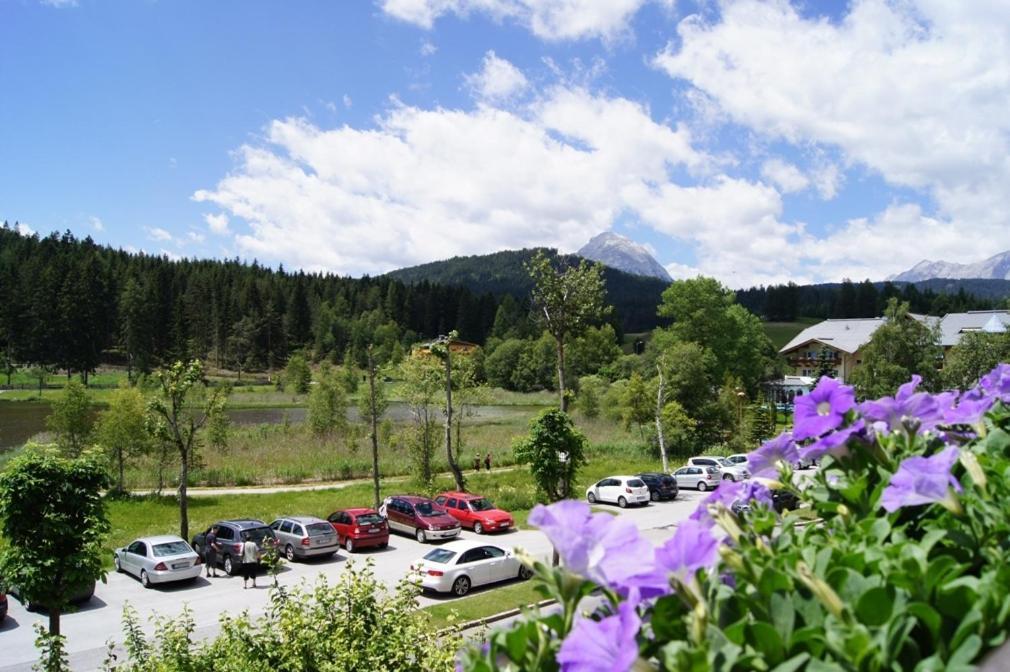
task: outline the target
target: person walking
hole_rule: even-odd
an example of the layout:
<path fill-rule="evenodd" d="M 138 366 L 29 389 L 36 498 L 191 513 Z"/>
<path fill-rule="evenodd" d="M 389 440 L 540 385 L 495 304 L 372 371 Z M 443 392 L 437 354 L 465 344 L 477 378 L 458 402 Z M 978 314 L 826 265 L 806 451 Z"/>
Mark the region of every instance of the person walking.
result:
<path fill-rule="evenodd" d="M 481 461 L 480 456 L 475 454 L 473 462 L 474 471 L 479 473 L 481 466 Z"/>
<path fill-rule="evenodd" d="M 204 560 L 206 564 L 206 576 L 209 577 L 217 578 L 216 570 L 219 545 L 217 538 L 218 527 L 214 525 L 208 533 L 205 538 Z"/>
<path fill-rule="evenodd" d="M 242 562 L 241 570 L 243 579 L 243 589 L 248 588 L 247 582 L 252 579 L 252 587 L 256 589 L 256 574 L 260 557 L 260 551 L 257 545 L 252 539 L 248 533 L 242 533 L 243 540 L 241 556 Z"/>
<path fill-rule="evenodd" d="M 490 472 L 491 468 L 491 461 L 492 457 L 490 452 L 488 452 L 485 457 L 484 462 L 485 467 L 488 472 Z"/>

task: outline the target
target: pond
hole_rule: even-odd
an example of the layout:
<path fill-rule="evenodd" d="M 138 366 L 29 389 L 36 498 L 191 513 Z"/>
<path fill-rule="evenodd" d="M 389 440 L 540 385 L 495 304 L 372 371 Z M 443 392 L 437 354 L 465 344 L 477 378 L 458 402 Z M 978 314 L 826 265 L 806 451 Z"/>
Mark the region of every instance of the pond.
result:
<path fill-rule="evenodd" d="M 33 437 L 47 431 L 45 420 L 51 410 L 48 404 L 32 402 L 0 402 L 0 451 L 20 446 Z M 287 416 L 289 423 L 296 424 L 306 421 L 307 408 L 258 407 L 230 409 L 226 410 L 234 425 L 282 424 Z M 529 415 L 540 407 L 516 406 L 482 406 L 477 408 L 480 419 L 493 419 L 521 415 Z M 395 422 L 410 420 L 410 409 L 404 402 L 390 402 L 385 417 Z M 356 421 L 360 418 L 357 408 L 353 405 L 348 408 L 348 420 Z"/>

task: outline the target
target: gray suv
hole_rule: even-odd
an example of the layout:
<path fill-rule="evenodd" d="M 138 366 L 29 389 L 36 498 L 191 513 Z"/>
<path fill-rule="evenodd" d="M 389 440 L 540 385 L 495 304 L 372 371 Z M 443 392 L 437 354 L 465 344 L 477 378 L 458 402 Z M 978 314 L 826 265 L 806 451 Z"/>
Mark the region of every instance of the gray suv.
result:
<path fill-rule="evenodd" d="M 262 521 L 254 519 L 238 519 L 218 522 L 193 537 L 191 544 L 193 549 L 206 563 L 205 537 L 214 526 L 218 527 L 217 541 L 220 548 L 217 555 L 217 560 L 228 575 L 233 575 L 241 564 L 242 542 L 242 533 L 247 532 L 262 551 L 265 539 L 277 540 L 272 530 Z"/>
<path fill-rule="evenodd" d="M 310 516 L 293 516 L 276 519 L 270 526 L 278 542 L 278 547 L 289 561 L 311 557 L 330 556 L 337 552 L 339 545 L 338 537 L 332 525 L 328 522 L 319 518 Z"/>

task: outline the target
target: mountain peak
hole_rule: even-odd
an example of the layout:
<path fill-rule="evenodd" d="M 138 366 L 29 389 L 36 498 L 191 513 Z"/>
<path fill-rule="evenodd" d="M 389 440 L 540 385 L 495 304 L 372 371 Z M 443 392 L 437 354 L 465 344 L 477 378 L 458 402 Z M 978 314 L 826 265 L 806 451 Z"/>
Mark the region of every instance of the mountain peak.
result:
<path fill-rule="evenodd" d="M 621 235 L 609 231 L 598 234 L 594 237 L 577 252 L 579 256 L 602 263 L 613 268 L 634 274 L 658 278 L 665 281 L 672 281 L 671 277 L 664 267 L 655 260 L 645 246 L 635 242 Z"/>
<path fill-rule="evenodd" d="M 903 272 L 889 277 L 888 280 L 915 282 L 935 278 L 964 279 L 1010 279 L 1010 251 L 1005 251 L 979 262 L 964 264 L 953 262 L 923 260 L 910 269 Z"/>

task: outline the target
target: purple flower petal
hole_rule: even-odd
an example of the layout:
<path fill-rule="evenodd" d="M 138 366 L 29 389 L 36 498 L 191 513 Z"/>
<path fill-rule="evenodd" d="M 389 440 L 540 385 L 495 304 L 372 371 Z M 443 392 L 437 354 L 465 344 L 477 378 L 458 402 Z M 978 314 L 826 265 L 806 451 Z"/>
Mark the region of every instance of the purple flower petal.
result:
<path fill-rule="evenodd" d="M 718 556 L 719 540 L 713 535 L 709 525 L 700 521 L 689 519 L 679 524 L 672 538 L 659 548 L 655 549 L 653 561 L 649 569 L 628 579 L 623 587 L 630 595 L 634 595 L 634 600 L 654 598 L 671 592 L 670 580 L 671 574 L 683 581 L 689 581 L 699 569 L 710 567 L 714 564 Z"/>
<path fill-rule="evenodd" d="M 810 394 L 798 397 L 794 401 L 794 423 L 793 436 L 797 441 L 819 436 L 840 426 L 844 420 L 844 415 L 855 406 L 855 394 L 853 388 L 843 385 L 830 377 L 822 377 L 815 388 Z"/>
<path fill-rule="evenodd" d="M 917 432 L 929 430 L 942 421 L 942 414 L 936 398 L 926 392 L 914 392 L 921 381 L 921 376 L 913 375 L 912 380 L 901 386 L 894 397 L 883 397 L 877 400 L 864 402 L 859 408 L 863 416 L 873 424 L 875 430 L 884 434 L 902 429 L 910 425 L 914 426 Z"/>
<path fill-rule="evenodd" d="M 866 424 L 861 418 L 849 426 L 828 434 L 812 444 L 800 448 L 799 453 L 802 459 L 807 460 L 819 459 L 826 454 L 831 454 L 837 457 L 847 454 L 846 443 L 854 436 L 861 436 L 866 428 Z"/>
<path fill-rule="evenodd" d="M 588 567 L 589 544 L 592 539 L 593 517 L 588 504 L 575 500 L 565 500 L 548 506 L 537 505 L 531 512 L 528 518 L 529 523 L 540 528 L 550 540 L 567 567 L 575 573 L 585 575 Z"/>
<path fill-rule="evenodd" d="M 774 478 L 778 476 L 778 465 L 780 461 L 790 465 L 795 465 L 799 458 L 798 452 L 792 435 L 787 432 L 764 443 L 756 450 L 747 455 L 747 463 L 754 477 L 761 477 Z"/>
<path fill-rule="evenodd" d="M 954 462 L 958 460 L 959 452 L 956 447 L 949 447 L 930 457 L 917 456 L 908 458 L 903 461 L 882 494 L 881 504 L 886 511 L 891 512 L 903 507 L 940 502 L 947 498 L 950 487 L 961 492 L 961 486 L 951 473 Z"/>
<path fill-rule="evenodd" d="M 557 656 L 562 672 L 626 672 L 631 669 L 638 657 L 638 647 L 636 639 L 641 623 L 633 605 L 625 601 L 619 606 L 617 614 L 596 621 L 586 618 L 578 620 L 564 641 Z"/>
<path fill-rule="evenodd" d="M 1010 364 L 1002 363 L 995 367 L 992 371 L 981 378 L 979 384 L 979 388 L 988 396 L 994 397 L 1006 403 L 1010 403 Z"/>
<path fill-rule="evenodd" d="M 771 506 L 772 502 L 771 492 L 766 486 L 755 481 L 739 482 L 724 480 L 715 490 L 700 503 L 689 518 L 694 521 L 698 521 L 710 526 L 714 523 L 708 511 L 709 506 L 720 503 L 730 510 L 735 503 L 747 504 L 753 501 L 759 502 Z"/>

